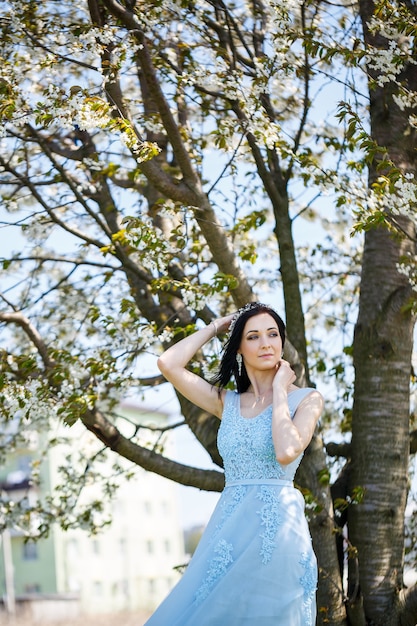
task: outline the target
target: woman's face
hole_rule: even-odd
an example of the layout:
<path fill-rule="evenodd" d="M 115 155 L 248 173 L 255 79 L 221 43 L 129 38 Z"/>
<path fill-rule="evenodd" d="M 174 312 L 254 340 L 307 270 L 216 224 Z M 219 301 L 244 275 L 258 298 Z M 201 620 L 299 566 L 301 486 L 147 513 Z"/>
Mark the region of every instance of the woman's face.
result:
<path fill-rule="evenodd" d="M 261 313 L 248 319 L 243 330 L 240 346 L 238 351 L 242 354 L 243 360 L 247 371 L 251 368 L 262 370 L 274 368 L 280 360 L 282 356 L 282 342 L 277 324 L 273 317 L 267 313 Z"/>

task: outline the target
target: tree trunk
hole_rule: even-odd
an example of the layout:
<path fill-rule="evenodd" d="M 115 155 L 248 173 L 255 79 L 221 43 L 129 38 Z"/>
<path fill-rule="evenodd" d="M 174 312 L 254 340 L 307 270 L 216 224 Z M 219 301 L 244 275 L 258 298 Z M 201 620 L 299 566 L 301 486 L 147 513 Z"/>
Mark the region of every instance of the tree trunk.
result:
<path fill-rule="evenodd" d="M 326 458 L 321 437 L 316 433 L 306 452 L 296 476 L 296 483 L 314 496 L 314 512 L 310 517 L 309 524 L 315 552 L 317 557 L 319 570 L 319 582 L 317 596 L 317 626 L 329 625 L 334 626 L 346 626 L 346 611 L 343 599 L 343 592 L 335 538 L 332 500 L 328 484 L 323 484 L 323 476 L 327 476 L 326 467 Z"/>
<path fill-rule="evenodd" d="M 368 231 L 365 241 L 359 313 L 354 340 L 355 387 L 352 430 L 352 460 L 350 492 L 359 487 L 364 490 L 363 502 L 351 507 L 349 513 L 349 539 L 358 552 L 359 568 L 359 579 L 350 574 L 350 588 L 359 583 L 361 594 L 356 602 L 363 602 L 365 616 L 374 623 L 387 626 L 387 613 L 394 603 L 402 584 L 402 567 L 404 543 L 404 517 L 407 495 L 409 444 L 409 392 L 413 327 L 414 321 L 410 312 L 403 309 L 411 293 L 406 278 L 398 274 L 397 265 L 399 257 L 410 244 L 392 236 L 385 228 Z"/>
<path fill-rule="evenodd" d="M 415 229 L 410 219 L 395 216 L 399 231 L 394 234 L 384 227 L 371 228 L 365 237 L 359 310 L 354 339 L 355 386 L 352 423 L 352 459 L 350 489 L 351 495 L 356 488 L 363 490 L 363 502 L 350 507 L 348 516 L 349 538 L 357 552 L 358 572 L 350 565 L 349 579 L 350 593 L 354 587 L 357 593 L 350 605 L 358 624 L 358 610 L 364 622 L 377 626 L 393 626 L 401 623 L 399 598 L 403 582 L 404 519 L 408 488 L 408 465 L 410 441 L 409 424 L 409 396 L 414 317 L 410 309 L 411 289 L 406 277 L 398 272 L 398 263 L 402 254 L 415 254 Z M 416 173 L 415 133 L 409 125 L 408 112 L 399 108 L 393 97 L 398 90 L 396 81 L 378 82 L 381 70 L 370 67 L 369 72 L 370 121 L 372 138 L 386 149 L 390 160 L 403 172 Z M 370 0 L 360 0 L 359 9 L 364 35 L 364 41 L 370 55 L 373 49 L 389 49 L 390 43 L 379 31 L 369 31 L 369 22 L 375 12 L 375 4 Z M 405 66 L 399 80 L 413 90 L 417 81 L 415 65 Z M 369 187 L 381 174 L 375 161 L 369 170 Z"/>

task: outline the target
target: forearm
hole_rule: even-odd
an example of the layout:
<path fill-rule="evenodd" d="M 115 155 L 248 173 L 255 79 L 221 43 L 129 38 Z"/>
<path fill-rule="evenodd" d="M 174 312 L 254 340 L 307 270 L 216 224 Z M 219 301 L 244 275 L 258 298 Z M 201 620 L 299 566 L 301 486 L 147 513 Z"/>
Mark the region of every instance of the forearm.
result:
<path fill-rule="evenodd" d="M 202 346 L 214 337 L 216 333 L 216 326 L 212 323 L 178 342 L 162 354 L 158 360 L 158 367 L 164 376 L 176 389 L 179 393 L 204 410 L 221 418 L 223 410 L 223 394 L 219 393 L 217 388 L 186 367 L 189 362 Z M 216 320 L 217 329 L 220 329 L 219 320 Z"/>
<path fill-rule="evenodd" d="M 304 443 L 298 429 L 291 418 L 288 403 L 288 395 L 286 389 L 282 389 L 274 390 L 272 410 L 272 436 L 277 460 L 282 464 L 287 464 L 295 460 L 304 449 Z"/>
<path fill-rule="evenodd" d="M 292 419 L 291 417 L 288 405 L 288 398 L 286 390 L 280 387 L 278 391 L 274 389 L 273 404 L 273 410 L 272 433 L 277 459 L 281 464 L 287 464 L 293 461 L 303 452 L 310 442 L 314 432 L 317 423 L 323 410 L 324 403 L 323 398 L 319 392 L 315 390 L 310 391 L 299 405 Z"/>
<path fill-rule="evenodd" d="M 189 362 L 199 349 L 214 337 L 217 333 L 217 329 L 216 322 L 213 322 L 181 340 L 166 350 L 158 359 L 158 366 L 162 373 L 175 368 L 185 368 Z"/>

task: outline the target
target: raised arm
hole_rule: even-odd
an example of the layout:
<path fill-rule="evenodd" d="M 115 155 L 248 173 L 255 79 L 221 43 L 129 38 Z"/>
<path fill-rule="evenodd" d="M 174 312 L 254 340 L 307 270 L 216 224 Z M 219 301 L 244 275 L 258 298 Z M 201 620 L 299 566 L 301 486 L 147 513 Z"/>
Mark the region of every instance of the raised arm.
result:
<path fill-rule="evenodd" d="M 323 399 L 319 391 L 313 390 L 302 400 L 297 409 L 293 419 L 291 419 L 288 403 L 288 386 L 294 381 L 295 376 L 288 362 L 282 361 L 273 383 L 273 410 L 272 433 L 277 460 L 283 465 L 291 463 L 303 452 L 310 442 L 316 425 L 323 409 Z"/>
<path fill-rule="evenodd" d="M 201 408 L 221 418 L 223 407 L 224 391 L 219 395 L 217 388 L 187 369 L 187 365 L 198 350 L 218 333 L 226 332 L 234 315 L 230 315 L 218 319 L 201 329 L 181 340 L 172 346 L 158 358 L 158 367 L 165 378 L 184 396 Z"/>

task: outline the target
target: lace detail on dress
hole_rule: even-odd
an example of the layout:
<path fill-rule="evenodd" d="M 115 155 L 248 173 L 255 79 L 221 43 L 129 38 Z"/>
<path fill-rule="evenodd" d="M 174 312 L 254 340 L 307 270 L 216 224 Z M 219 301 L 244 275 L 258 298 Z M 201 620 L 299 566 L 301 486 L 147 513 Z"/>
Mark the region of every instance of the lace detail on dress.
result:
<path fill-rule="evenodd" d="M 235 509 L 244 498 L 248 488 L 242 485 L 238 485 L 229 488 L 227 494 L 221 504 L 221 509 L 222 513 L 219 522 L 216 527 L 213 537 L 214 540 L 217 537 L 223 526 L 225 521 L 231 516 Z"/>
<path fill-rule="evenodd" d="M 233 548 L 232 544 L 229 543 L 222 539 L 218 543 L 214 551 L 215 556 L 212 558 L 207 571 L 207 575 L 197 591 L 195 598 L 197 603 L 202 602 L 208 595 L 217 582 L 225 573 L 233 560 L 232 552 Z"/>
<path fill-rule="evenodd" d="M 304 575 L 300 578 L 300 583 L 304 589 L 304 594 L 303 609 L 305 617 L 305 626 L 313 626 L 312 611 L 312 606 L 316 589 L 316 569 L 315 564 L 312 563 L 311 558 L 311 554 L 303 553 L 299 562 L 305 569 Z"/>
<path fill-rule="evenodd" d="M 262 559 L 262 563 L 265 564 L 271 560 L 273 551 L 276 547 L 276 543 L 275 539 L 278 527 L 282 521 L 279 512 L 279 501 L 274 489 L 263 486 L 262 485 L 256 497 L 265 503 L 261 510 L 256 512 L 261 518 L 261 526 L 265 529 L 260 535 L 262 542 L 260 553 Z"/>
<path fill-rule="evenodd" d="M 218 434 L 218 448 L 224 462 L 226 481 L 253 479 L 284 479 L 293 480 L 297 468 L 303 455 L 283 468 L 277 460 L 271 434 L 272 428 L 272 406 L 268 407 L 260 414 L 253 418 L 243 418 L 240 413 L 240 395 L 229 391 L 226 396 L 223 414 Z"/>

